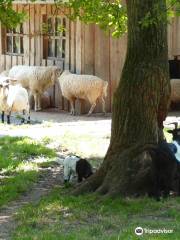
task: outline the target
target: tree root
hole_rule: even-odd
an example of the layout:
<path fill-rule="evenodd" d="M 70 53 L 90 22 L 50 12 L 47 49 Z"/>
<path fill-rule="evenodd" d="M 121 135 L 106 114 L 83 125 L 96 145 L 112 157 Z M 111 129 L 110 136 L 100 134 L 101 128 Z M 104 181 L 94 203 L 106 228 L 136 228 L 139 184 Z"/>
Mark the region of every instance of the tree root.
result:
<path fill-rule="evenodd" d="M 92 192 L 96 191 L 96 190 L 101 184 L 104 178 L 104 172 L 103 170 L 99 171 L 101 170 L 98 171 L 84 182 L 79 186 L 71 193 L 74 195 L 79 195 L 85 193 Z"/>

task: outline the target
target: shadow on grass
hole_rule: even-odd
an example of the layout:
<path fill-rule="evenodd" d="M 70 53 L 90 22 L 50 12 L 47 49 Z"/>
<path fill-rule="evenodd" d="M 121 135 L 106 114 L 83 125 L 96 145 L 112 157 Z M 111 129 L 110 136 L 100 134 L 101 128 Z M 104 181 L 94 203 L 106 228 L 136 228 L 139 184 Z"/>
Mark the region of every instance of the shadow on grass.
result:
<path fill-rule="evenodd" d="M 28 205 L 18 214 L 17 219 L 19 226 L 13 234 L 13 239 L 37 239 L 80 240 L 89 240 L 96 239 L 101 240 L 134 239 L 138 239 L 134 232 L 135 229 L 138 225 L 144 228 L 157 229 L 162 228 L 173 229 L 173 234 L 165 235 L 144 235 L 142 239 L 166 239 L 170 240 L 179 239 L 180 234 L 178 230 L 180 226 L 180 211 L 179 206 L 180 200 L 179 198 L 169 199 L 164 202 L 157 202 L 151 199 L 145 198 L 134 199 L 128 198 L 124 199 L 120 197 L 113 199 L 103 199 L 101 196 L 93 194 L 82 195 L 77 197 L 70 194 L 71 188 L 55 188 L 50 194 L 42 199 L 41 202 L 36 205 Z M 174 207 L 178 211 L 174 212 Z"/>

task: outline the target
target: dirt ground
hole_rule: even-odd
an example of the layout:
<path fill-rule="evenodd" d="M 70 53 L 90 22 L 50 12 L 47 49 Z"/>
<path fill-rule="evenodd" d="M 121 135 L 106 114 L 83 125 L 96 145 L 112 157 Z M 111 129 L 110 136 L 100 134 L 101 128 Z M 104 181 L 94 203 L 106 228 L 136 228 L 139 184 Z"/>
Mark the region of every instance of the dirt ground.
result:
<path fill-rule="evenodd" d="M 36 112 L 31 112 L 31 119 L 33 124 L 20 126 L 16 127 L 13 127 L 13 117 L 12 120 L 12 127 L 5 125 L 1 125 L 0 130 L 0 136 L 8 135 L 11 136 L 26 136 L 38 139 L 45 137 L 45 136 L 54 137 L 63 135 L 67 130 L 76 133 L 86 133 L 91 132 L 90 133 L 94 132 L 98 136 L 100 134 L 110 134 L 111 124 L 111 114 L 107 114 L 107 116 L 103 116 L 102 114 L 94 114 L 88 118 L 86 115 L 78 116 L 72 116 L 68 113 L 62 112 L 57 112 L 57 109 L 48 109 L 48 111 Z M 19 122 L 15 121 L 14 124 L 19 124 Z"/>
<path fill-rule="evenodd" d="M 76 133 L 84 133 L 88 134 L 89 133 L 97 135 L 97 137 L 100 135 L 109 135 L 111 130 L 111 113 L 104 116 L 101 114 L 92 114 L 92 116 L 88 117 L 86 115 L 76 116 L 71 116 L 68 112 L 58 111 L 58 109 L 49 109 L 41 112 L 31 112 L 31 119 L 33 124 L 21 126 L 17 128 L 13 127 L 14 126 L 10 127 L 6 125 L 2 125 L 0 128 L 0 136 L 8 135 L 11 136 L 26 136 L 38 139 L 45 137 L 45 136 L 54 137 L 63 135 L 67 130 Z M 180 121 L 180 112 L 176 111 L 169 113 L 163 126 L 168 126 L 169 123 L 177 121 Z M 13 123 L 17 124 L 19 123 L 16 121 Z M 11 121 L 13 122 L 13 117 Z M 168 127 L 173 127 L 173 125 Z"/>

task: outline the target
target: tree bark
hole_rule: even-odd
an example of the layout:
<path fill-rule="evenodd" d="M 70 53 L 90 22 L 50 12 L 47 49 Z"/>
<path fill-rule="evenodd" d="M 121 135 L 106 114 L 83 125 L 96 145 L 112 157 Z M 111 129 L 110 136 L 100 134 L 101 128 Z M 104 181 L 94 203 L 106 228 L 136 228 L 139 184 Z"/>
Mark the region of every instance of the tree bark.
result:
<path fill-rule="evenodd" d="M 127 0 L 128 26 L 128 46 L 126 59 L 119 85 L 114 95 L 113 103 L 112 120 L 111 138 L 109 147 L 103 163 L 99 170 L 85 182 L 74 191 L 77 194 L 90 191 L 95 191 L 103 194 L 114 195 L 119 194 L 124 195 L 143 194 L 147 192 L 147 189 L 153 188 L 153 167 L 152 160 L 148 152 L 162 137 L 163 122 L 167 114 L 170 92 L 170 87 L 168 67 L 167 34 L 167 22 L 159 18 L 160 14 L 164 13 L 166 6 L 165 0 L 153 0 L 149 1 L 135 0 Z M 156 19 L 156 22 L 151 22 L 148 26 L 144 27 L 140 23 L 147 13 L 151 13 L 151 19 Z"/>

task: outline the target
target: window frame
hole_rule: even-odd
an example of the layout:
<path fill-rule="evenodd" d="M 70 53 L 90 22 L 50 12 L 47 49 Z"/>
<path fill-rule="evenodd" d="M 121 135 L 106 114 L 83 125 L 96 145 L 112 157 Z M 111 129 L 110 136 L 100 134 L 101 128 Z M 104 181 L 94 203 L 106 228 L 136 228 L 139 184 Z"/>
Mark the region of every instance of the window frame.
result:
<path fill-rule="evenodd" d="M 61 20 L 60 21 L 60 26 L 67 28 L 67 20 L 65 16 L 61 16 L 57 15 L 56 16 L 52 15 L 47 16 L 47 14 L 44 14 L 43 17 L 43 24 L 47 24 L 47 33 L 43 34 L 43 59 L 48 60 L 65 60 L 66 56 L 66 48 L 67 36 L 66 31 L 58 32 L 56 27 L 57 19 Z M 52 42 L 52 56 L 49 55 L 49 45 L 50 39 Z M 56 42 L 59 42 L 61 47 L 59 53 L 60 56 L 58 56 L 58 48 Z M 51 26 L 53 27 L 52 31 L 49 31 L 49 25 L 48 21 L 50 20 L 51 22 Z"/>
<path fill-rule="evenodd" d="M 4 53 L 5 55 L 18 56 L 23 56 L 24 54 L 24 28 L 23 24 L 21 24 L 15 29 L 9 29 L 5 28 L 4 34 L 5 32 L 4 45 Z M 19 43 L 18 52 L 15 52 L 14 49 L 14 45 L 17 38 L 18 38 Z M 11 40 L 11 51 L 8 50 L 8 38 L 12 39 Z"/>

